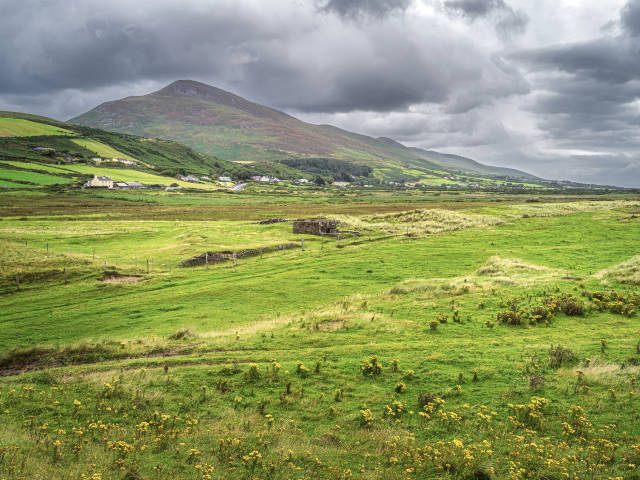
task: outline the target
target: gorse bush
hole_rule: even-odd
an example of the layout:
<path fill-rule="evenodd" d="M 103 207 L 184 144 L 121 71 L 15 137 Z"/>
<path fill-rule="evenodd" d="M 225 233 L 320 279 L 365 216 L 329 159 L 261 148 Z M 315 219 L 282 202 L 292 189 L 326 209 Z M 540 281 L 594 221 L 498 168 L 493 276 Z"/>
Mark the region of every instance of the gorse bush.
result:
<path fill-rule="evenodd" d="M 372 377 L 379 376 L 382 372 L 382 364 L 378 360 L 377 356 L 373 356 L 370 360 L 366 360 L 361 367 L 361 371 L 364 376 Z"/>
<path fill-rule="evenodd" d="M 610 311 L 608 312 L 624 315 L 629 317 L 634 316 L 640 306 L 640 295 L 636 293 L 628 295 L 625 295 L 614 290 L 608 293 L 600 292 L 585 292 L 584 295 L 588 297 L 593 303 L 596 309 L 600 311 Z"/>
<path fill-rule="evenodd" d="M 310 370 L 306 367 L 304 365 L 301 361 L 297 361 L 296 368 L 296 374 L 304 378 L 308 376 L 310 374 Z"/>
<path fill-rule="evenodd" d="M 502 306 L 508 306 L 508 308 L 498 313 L 496 318 L 499 323 L 510 326 L 531 325 L 543 324 L 548 325 L 558 312 L 561 311 L 566 315 L 571 316 L 583 315 L 587 309 L 585 305 L 575 297 L 571 295 L 560 295 L 560 296 L 544 298 L 541 303 L 531 304 L 520 298 L 513 298 L 506 302 L 502 302 Z"/>

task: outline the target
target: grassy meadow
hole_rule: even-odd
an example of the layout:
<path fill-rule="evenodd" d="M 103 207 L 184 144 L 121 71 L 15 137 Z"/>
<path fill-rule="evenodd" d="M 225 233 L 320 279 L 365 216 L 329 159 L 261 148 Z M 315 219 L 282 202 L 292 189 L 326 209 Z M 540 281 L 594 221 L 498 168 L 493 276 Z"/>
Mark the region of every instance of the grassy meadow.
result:
<path fill-rule="evenodd" d="M 57 126 L 36 122 L 30 120 L 18 118 L 10 118 L 0 117 L 0 137 L 24 137 L 52 135 L 73 135 L 74 132 Z"/>
<path fill-rule="evenodd" d="M 479 194 L 443 195 L 383 192 L 355 197 L 322 191 L 250 190 L 241 194 L 197 192 L 174 195 L 158 192 L 0 193 L 0 478 L 134 479 L 640 479 L 640 287 L 640 198 L 628 194 L 600 198 Z M 257 224 L 260 219 L 318 217 L 336 218 L 343 229 L 362 233 L 339 238 L 292 234 L 291 222 Z M 202 253 L 267 248 L 290 243 L 301 246 L 195 267 L 181 267 L 181 261 Z"/>
<path fill-rule="evenodd" d="M 95 140 L 84 138 L 78 138 L 76 139 L 72 139 L 73 142 L 82 147 L 86 149 L 95 153 L 101 157 L 110 159 L 113 158 L 122 158 L 134 161 L 136 161 L 136 159 L 113 148 L 101 142 Z"/>

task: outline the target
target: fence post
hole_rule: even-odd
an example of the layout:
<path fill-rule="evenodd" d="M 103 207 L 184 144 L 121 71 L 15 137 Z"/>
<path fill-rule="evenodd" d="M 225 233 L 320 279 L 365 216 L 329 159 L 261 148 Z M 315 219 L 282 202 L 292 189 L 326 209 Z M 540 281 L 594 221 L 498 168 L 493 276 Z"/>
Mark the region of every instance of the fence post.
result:
<path fill-rule="evenodd" d="M 169 267 L 169 273 L 171 273 L 172 269 L 171 262 L 169 259 L 168 263 Z"/>
<path fill-rule="evenodd" d="M 321 239 L 321 251 L 324 247 L 324 236 L 322 236 Z"/>
<path fill-rule="evenodd" d="M 25 240 L 25 247 L 28 247 L 28 240 Z"/>
<path fill-rule="evenodd" d="M 237 258 L 236 253 L 234 250 L 233 255 L 234 266 L 237 266 Z"/>
<path fill-rule="evenodd" d="M 20 275 L 16 274 L 16 282 L 18 291 L 20 289 L 20 285 L 19 276 Z"/>
<path fill-rule="evenodd" d="M 66 266 L 63 271 L 64 271 L 64 282 L 65 284 L 68 283 L 67 280 L 67 275 Z"/>
<path fill-rule="evenodd" d="M 150 260 L 146 259 L 147 273 L 148 275 L 149 273 L 149 261 Z"/>
<path fill-rule="evenodd" d="M 263 256 L 263 250 L 264 249 L 260 248 L 260 257 L 262 260 Z"/>
<path fill-rule="evenodd" d="M 48 254 L 49 250 L 49 245 L 47 241 L 46 246 L 46 251 Z"/>
<path fill-rule="evenodd" d="M 208 269 L 208 252 L 206 252 L 205 255 L 205 259 L 206 269 Z"/>
<path fill-rule="evenodd" d="M 107 267 L 106 266 L 106 258 L 104 261 L 104 268 L 105 272 Z"/>
<path fill-rule="evenodd" d="M 117 267 L 117 255 L 115 255 L 115 267 Z"/>
<path fill-rule="evenodd" d="M 92 251 L 92 260 L 95 261 L 95 248 L 93 248 Z"/>
<path fill-rule="evenodd" d="M 304 239 L 301 239 L 301 250 L 304 251 Z"/>

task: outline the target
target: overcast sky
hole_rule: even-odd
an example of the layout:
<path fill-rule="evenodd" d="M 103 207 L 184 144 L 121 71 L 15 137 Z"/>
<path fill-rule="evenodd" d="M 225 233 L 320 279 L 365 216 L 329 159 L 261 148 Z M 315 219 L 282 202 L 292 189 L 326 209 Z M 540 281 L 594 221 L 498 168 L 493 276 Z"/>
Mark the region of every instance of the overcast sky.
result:
<path fill-rule="evenodd" d="M 374 136 L 388 136 L 409 145 L 469 156 L 487 164 L 515 167 L 549 178 L 640 187 L 640 0 L 144 0 L 0 0 L 0 109 L 44 114 L 64 121 L 109 100 L 152 92 L 177 79 L 195 79 L 223 88 L 314 123 L 327 123 Z"/>

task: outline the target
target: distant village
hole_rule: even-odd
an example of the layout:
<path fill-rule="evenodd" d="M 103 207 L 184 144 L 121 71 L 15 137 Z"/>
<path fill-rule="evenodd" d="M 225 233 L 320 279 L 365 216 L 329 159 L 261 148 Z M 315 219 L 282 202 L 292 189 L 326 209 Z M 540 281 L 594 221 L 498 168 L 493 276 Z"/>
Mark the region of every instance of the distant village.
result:
<path fill-rule="evenodd" d="M 118 189 L 137 190 L 141 189 L 152 190 L 162 190 L 171 191 L 183 188 L 175 183 L 168 186 L 164 184 L 147 184 L 136 181 L 130 182 L 117 182 L 107 176 L 99 176 L 95 175 L 92 179 L 84 183 L 83 186 L 89 188 L 97 188 Z M 220 176 L 215 179 L 209 176 L 205 175 L 198 176 L 190 174 L 188 175 L 178 175 L 174 178 L 183 182 L 199 183 L 202 182 L 220 182 L 223 187 L 231 187 L 235 190 L 241 190 L 247 183 L 241 183 L 234 185 L 233 179 L 228 176 Z M 106 159 L 98 158 L 91 159 L 96 163 L 109 162 L 115 162 L 133 166 L 139 166 L 140 162 L 119 158 Z M 283 180 L 273 176 L 263 176 L 257 175 L 250 178 L 253 182 L 283 184 Z M 293 182 L 294 184 L 303 185 L 312 183 L 307 179 L 303 177 Z M 342 184 L 347 185 L 346 182 L 334 182 L 335 185 Z"/>
<path fill-rule="evenodd" d="M 460 190 L 487 187 L 482 182 L 478 183 L 469 182 L 469 178 L 461 176 L 443 175 L 442 180 L 449 180 L 449 183 L 430 183 L 414 182 L 382 181 L 374 185 L 361 182 L 331 181 L 328 185 L 344 188 L 373 188 L 377 186 L 385 186 L 393 188 L 432 188 L 448 190 Z M 224 188 L 228 188 L 233 191 L 240 191 L 244 189 L 249 181 L 257 183 L 272 184 L 287 184 L 300 186 L 313 185 L 315 181 L 303 178 L 284 180 L 274 176 L 264 175 L 253 175 L 244 182 L 240 180 L 236 182 L 229 176 L 189 175 L 175 175 L 176 179 L 182 182 L 197 183 L 215 183 Z M 174 191 L 189 187 L 173 183 L 169 185 L 163 184 L 151 184 L 134 181 L 129 182 L 115 181 L 107 176 L 95 176 L 82 186 L 89 188 L 101 188 L 127 190 L 157 190 Z M 503 190 L 521 190 L 525 189 L 521 179 L 504 177 L 501 184 L 493 187 Z M 139 162 L 134 160 L 122 158 L 92 158 L 96 164 L 107 163 L 117 163 L 131 167 L 144 166 Z M 584 185 L 574 185 L 570 182 L 545 182 L 552 186 L 558 188 L 584 187 Z"/>

